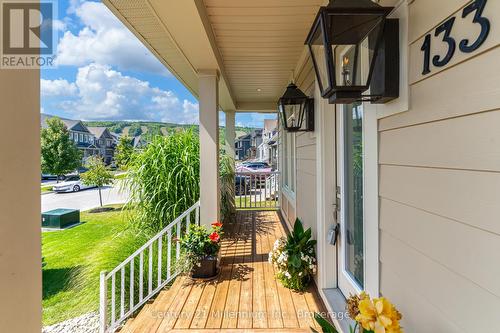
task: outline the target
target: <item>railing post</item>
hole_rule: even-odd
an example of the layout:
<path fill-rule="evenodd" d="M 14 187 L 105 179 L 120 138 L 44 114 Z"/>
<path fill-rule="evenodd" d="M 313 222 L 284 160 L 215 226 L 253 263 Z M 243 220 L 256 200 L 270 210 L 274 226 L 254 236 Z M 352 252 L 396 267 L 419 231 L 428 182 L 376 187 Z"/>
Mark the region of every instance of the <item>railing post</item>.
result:
<path fill-rule="evenodd" d="M 99 332 L 101 333 L 105 333 L 106 332 L 107 320 L 107 293 L 106 276 L 107 272 L 105 271 L 101 271 L 100 276 L 100 305 L 99 309 L 100 323 L 100 328 Z"/>

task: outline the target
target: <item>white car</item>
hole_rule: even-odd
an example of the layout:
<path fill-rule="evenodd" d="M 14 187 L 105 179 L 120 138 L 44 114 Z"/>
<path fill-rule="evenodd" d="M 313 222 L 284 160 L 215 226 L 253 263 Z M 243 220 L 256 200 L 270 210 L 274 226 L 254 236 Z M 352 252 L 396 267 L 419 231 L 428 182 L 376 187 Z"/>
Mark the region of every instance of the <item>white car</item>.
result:
<path fill-rule="evenodd" d="M 53 191 L 58 192 L 77 192 L 81 190 L 91 188 L 95 186 L 91 186 L 83 184 L 83 183 L 78 175 L 68 176 L 64 181 L 53 186 Z"/>

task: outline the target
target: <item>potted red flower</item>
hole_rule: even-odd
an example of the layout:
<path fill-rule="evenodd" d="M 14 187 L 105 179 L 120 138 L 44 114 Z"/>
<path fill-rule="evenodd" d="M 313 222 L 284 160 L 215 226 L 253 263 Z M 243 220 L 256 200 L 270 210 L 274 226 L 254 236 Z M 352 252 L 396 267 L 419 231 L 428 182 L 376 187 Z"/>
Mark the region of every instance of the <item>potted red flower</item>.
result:
<path fill-rule="evenodd" d="M 222 233 L 222 223 L 218 222 L 213 222 L 210 228 L 203 226 L 192 226 L 189 232 L 180 240 L 182 252 L 182 257 L 180 261 L 184 271 L 188 271 L 191 273 L 191 277 L 196 278 L 208 279 L 217 276 L 219 269 L 219 265 L 220 241 Z"/>

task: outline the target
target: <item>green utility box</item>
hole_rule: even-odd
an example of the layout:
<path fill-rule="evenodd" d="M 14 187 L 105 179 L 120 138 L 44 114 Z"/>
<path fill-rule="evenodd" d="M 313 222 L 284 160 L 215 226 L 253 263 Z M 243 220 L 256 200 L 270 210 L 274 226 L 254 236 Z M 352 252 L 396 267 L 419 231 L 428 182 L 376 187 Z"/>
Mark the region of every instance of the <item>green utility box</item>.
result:
<path fill-rule="evenodd" d="M 80 222 L 80 211 L 73 209 L 56 209 L 42 213 L 42 227 L 49 228 L 54 228 L 61 229 L 67 226 L 75 224 Z"/>

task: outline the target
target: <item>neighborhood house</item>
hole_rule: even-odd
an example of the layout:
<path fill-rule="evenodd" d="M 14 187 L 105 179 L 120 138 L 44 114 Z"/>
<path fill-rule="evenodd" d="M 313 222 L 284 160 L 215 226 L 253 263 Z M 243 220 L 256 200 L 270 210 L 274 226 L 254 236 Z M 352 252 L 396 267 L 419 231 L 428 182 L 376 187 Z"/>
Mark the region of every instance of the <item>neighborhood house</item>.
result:
<path fill-rule="evenodd" d="M 64 124 L 69 133 L 69 137 L 82 152 L 82 162 L 84 162 L 91 156 L 97 155 L 102 157 L 106 165 L 110 165 L 113 161 L 115 149 L 118 142 L 119 137 L 112 135 L 106 127 L 89 127 L 84 125 L 82 121 L 63 118 L 59 118 Z M 41 128 L 47 128 L 47 119 L 54 118 L 51 115 L 41 114 Z"/>

